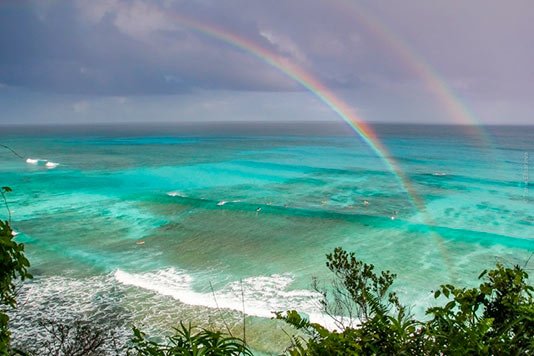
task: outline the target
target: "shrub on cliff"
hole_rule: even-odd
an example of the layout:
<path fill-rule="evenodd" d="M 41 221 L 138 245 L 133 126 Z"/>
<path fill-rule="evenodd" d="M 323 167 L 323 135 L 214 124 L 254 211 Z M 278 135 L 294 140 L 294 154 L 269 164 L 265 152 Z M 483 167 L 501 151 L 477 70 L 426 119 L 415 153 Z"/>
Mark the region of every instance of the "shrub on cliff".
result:
<path fill-rule="evenodd" d="M 482 272 L 478 278 L 484 281 L 476 288 L 460 288 L 449 284 L 441 286 L 434 294 L 435 299 L 443 297 L 445 304 L 427 309 L 427 315 L 431 318 L 426 321 L 415 320 L 399 302 L 395 294 L 388 291 L 396 276 L 387 271 L 376 274 L 373 265 L 368 265 L 356 259 L 354 253 L 349 253 L 337 247 L 333 253 L 327 255 L 327 266 L 335 275 L 330 300 L 326 290 L 322 290 L 324 311 L 330 315 L 347 315 L 347 320 L 336 317 L 340 324 L 349 322 L 338 331 L 330 331 L 318 324 L 311 323 L 294 311 L 276 314 L 281 319 L 307 334 L 308 338 L 292 337 L 292 344 L 288 349 L 289 355 L 345 355 L 349 354 L 444 355 L 470 354 L 477 355 L 500 354 L 534 354 L 534 317 L 533 288 L 529 283 L 527 272 L 518 266 L 508 268 L 499 263 L 494 270 Z M 352 326 L 354 319 L 358 319 L 359 325 Z"/>

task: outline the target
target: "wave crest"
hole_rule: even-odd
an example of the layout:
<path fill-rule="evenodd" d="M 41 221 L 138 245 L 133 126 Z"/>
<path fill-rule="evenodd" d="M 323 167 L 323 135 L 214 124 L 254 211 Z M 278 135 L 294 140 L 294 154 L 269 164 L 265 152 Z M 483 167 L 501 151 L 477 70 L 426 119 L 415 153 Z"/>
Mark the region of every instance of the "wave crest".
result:
<path fill-rule="evenodd" d="M 213 292 L 197 292 L 192 287 L 193 277 L 186 273 L 172 268 L 159 271 L 133 274 L 118 269 L 113 276 L 120 283 L 152 291 L 162 295 L 169 296 L 186 304 L 214 308 L 221 308 L 243 312 L 243 298 L 244 300 L 246 314 L 261 317 L 272 317 L 274 311 L 281 311 L 296 309 L 311 315 L 316 315 L 320 314 L 319 293 L 307 290 L 287 290 L 294 279 L 290 274 L 276 274 L 269 276 L 260 276 L 247 278 L 241 281 L 231 282 L 221 289 Z"/>
<path fill-rule="evenodd" d="M 28 164 L 39 166 L 43 166 L 49 169 L 53 169 L 60 165 L 58 164 L 60 163 L 53 162 L 45 159 L 31 158 L 27 158 L 26 161 L 27 165 Z"/>

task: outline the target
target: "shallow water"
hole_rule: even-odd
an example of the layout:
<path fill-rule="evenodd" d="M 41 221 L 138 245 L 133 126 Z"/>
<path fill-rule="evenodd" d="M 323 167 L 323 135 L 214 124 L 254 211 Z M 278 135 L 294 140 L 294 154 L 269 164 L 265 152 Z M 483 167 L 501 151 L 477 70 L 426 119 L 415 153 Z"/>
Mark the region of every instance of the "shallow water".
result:
<path fill-rule="evenodd" d="M 379 136 L 417 193 L 410 197 L 397 178 L 367 145 L 340 125 L 317 123 L 305 125 L 198 125 L 135 127 L 58 127 L 39 130 L 32 128 L 0 128 L 0 140 L 26 158 L 46 160 L 59 165 L 30 164 L 6 151 L 0 151 L 1 184 L 13 187 L 9 200 L 18 241 L 24 242 L 37 279 L 28 286 L 30 303 L 49 305 L 60 314 L 66 312 L 62 305 L 82 305 L 78 309 L 93 314 L 100 294 L 120 290 L 121 297 L 107 300 L 105 305 L 119 310 L 155 330 L 165 330 L 180 317 L 211 324 L 216 306 L 241 311 L 253 316 L 270 317 L 272 311 L 296 308 L 321 321 L 316 294 L 309 290 L 312 276 L 327 281 L 329 276 L 324 264 L 326 254 L 338 245 L 355 252 L 361 259 L 397 273 L 396 289 L 405 303 L 415 305 L 414 311 L 421 316 L 433 300 L 431 290 L 445 282 L 473 285 L 480 271 L 499 261 L 509 264 L 524 264 L 534 249 L 534 212 L 528 177 L 529 161 L 534 149 L 534 127 L 485 127 L 490 140 L 480 140 L 479 131 L 463 127 L 425 126 L 375 126 Z M 269 352 L 264 333 L 257 332 L 256 348 Z M 49 298 L 53 284 L 65 298 Z M 80 283 L 87 287 L 86 294 L 79 295 Z M 423 201 L 425 213 L 412 202 Z M 280 331 L 278 326 L 271 326 L 273 335 Z M 259 318 L 250 322 L 263 325 Z M 26 316 L 34 312 L 29 306 Z"/>

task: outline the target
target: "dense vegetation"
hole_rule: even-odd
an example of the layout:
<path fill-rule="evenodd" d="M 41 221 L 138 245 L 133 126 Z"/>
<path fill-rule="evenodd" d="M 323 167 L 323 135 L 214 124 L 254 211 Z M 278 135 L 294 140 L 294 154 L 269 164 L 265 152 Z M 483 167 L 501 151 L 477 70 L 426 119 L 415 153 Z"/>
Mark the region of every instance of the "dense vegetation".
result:
<path fill-rule="evenodd" d="M 375 272 L 374 266 L 358 260 L 355 255 L 337 247 L 327 258 L 326 265 L 335 277 L 329 289 L 316 288 L 323 296 L 322 301 L 323 311 L 333 317 L 340 330 L 331 331 L 316 323 L 311 323 L 296 311 L 276 314 L 276 318 L 283 320 L 297 329 L 301 335 L 291 337 L 291 344 L 285 352 L 290 355 L 349 355 L 353 354 L 442 355 L 534 354 L 534 317 L 533 288 L 529 283 L 527 273 L 517 265 L 510 268 L 499 264 L 492 270 L 480 273 L 481 284 L 475 288 L 460 288 L 449 284 L 440 286 L 433 296 L 443 304 L 427 309 L 428 321 L 415 320 L 408 308 L 400 303 L 396 293 L 390 290 L 396 276 L 389 271 Z M 180 328 L 163 342 L 155 342 L 134 326 L 130 345 L 114 351 L 119 354 L 160 356 L 177 355 L 253 355 L 245 342 L 230 335 L 203 329 L 196 330 L 180 322 Z M 24 352 L 11 348 L 6 309 L 16 307 L 16 281 L 32 277 L 28 272 L 29 263 L 24 254 L 24 246 L 14 241 L 10 221 L 0 221 L 0 355 L 36 353 L 30 344 Z M 112 335 L 93 326 L 78 322 L 70 326 L 49 322 L 40 324 L 51 336 L 40 349 L 56 355 L 99 355 L 109 352 L 103 345 Z M 11 190 L 4 186 L 1 191 L 5 203 L 5 194 Z"/>
<path fill-rule="evenodd" d="M 428 321 L 420 321 L 413 318 L 408 309 L 400 304 L 395 293 L 388 290 L 396 276 L 387 271 L 376 274 L 373 266 L 357 260 L 353 253 L 349 253 L 337 247 L 333 253 L 327 255 L 327 266 L 335 276 L 331 301 L 327 301 L 327 291 L 322 291 L 325 298 L 323 304 L 326 312 L 356 317 L 361 323 L 356 326 L 342 326 L 341 331 L 330 331 L 301 317 L 295 310 L 276 316 L 308 334 L 307 338 L 293 337 L 293 343 L 288 350 L 289 355 L 337 355 L 360 354 L 431 355 L 457 355 L 461 354 L 486 355 L 507 355 L 534 354 L 534 320 L 533 287 L 529 285 L 527 273 L 518 266 L 508 268 L 498 263 L 495 269 L 481 272 L 479 279 L 484 279 L 477 288 L 461 288 L 450 285 L 442 285 L 433 296 L 445 304 L 427 309 Z M 343 324 L 344 320 L 340 318 L 339 323 Z"/>

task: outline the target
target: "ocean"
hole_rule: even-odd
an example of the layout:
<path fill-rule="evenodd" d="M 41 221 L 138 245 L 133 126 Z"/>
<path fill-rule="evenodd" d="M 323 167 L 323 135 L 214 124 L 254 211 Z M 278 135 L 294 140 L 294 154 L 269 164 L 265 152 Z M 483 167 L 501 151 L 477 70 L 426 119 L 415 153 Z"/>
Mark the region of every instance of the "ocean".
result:
<path fill-rule="evenodd" d="M 133 323 L 156 335 L 162 335 L 183 320 L 214 327 L 226 324 L 240 336 L 243 309 L 246 314 L 247 339 L 258 353 L 280 352 L 290 342 L 283 332 L 284 325 L 270 320 L 273 311 L 297 309 L 316 321 L 331 322 L 321 314 L 317 294 L 311 287 L 313 277 L 327 287 L 332 277 L 325 266 L 325 255 L 339 245 L 380 270 L 390 270 L 398 276 L 393 288 L 418 317 L 424 317 L 424 310 L 435 302 L 432 291 L 442 283 L 470 286 L 477 285 L 479 272 L 498 263 L 522 265 L 532 272 L 532 261 L 528 262 L 534 250 L 534 209 L 529 172 L 534 153 L 534 127 L 495 126 L 481 127 L 377 124 L 372 126 L 391 159 L 400 169 L 410 189 L 361 138 L 340 122 L 245 123 L 228 123 L 74 126 L 0 126 L 0 144 L 7 145 L 29 161 L 17 157 L 8 150 L 0 150 L 0 184 L 14 189 L 7 196 L 18 241 L 25 244 L 34 279 L 21 288 L 18 311 L 12 315 L 14 338 L 31 340 L 37 333 L 36 318 L 68 319 L 83 318 L 99 323 L 112 323 L 126 334 Z"/>

